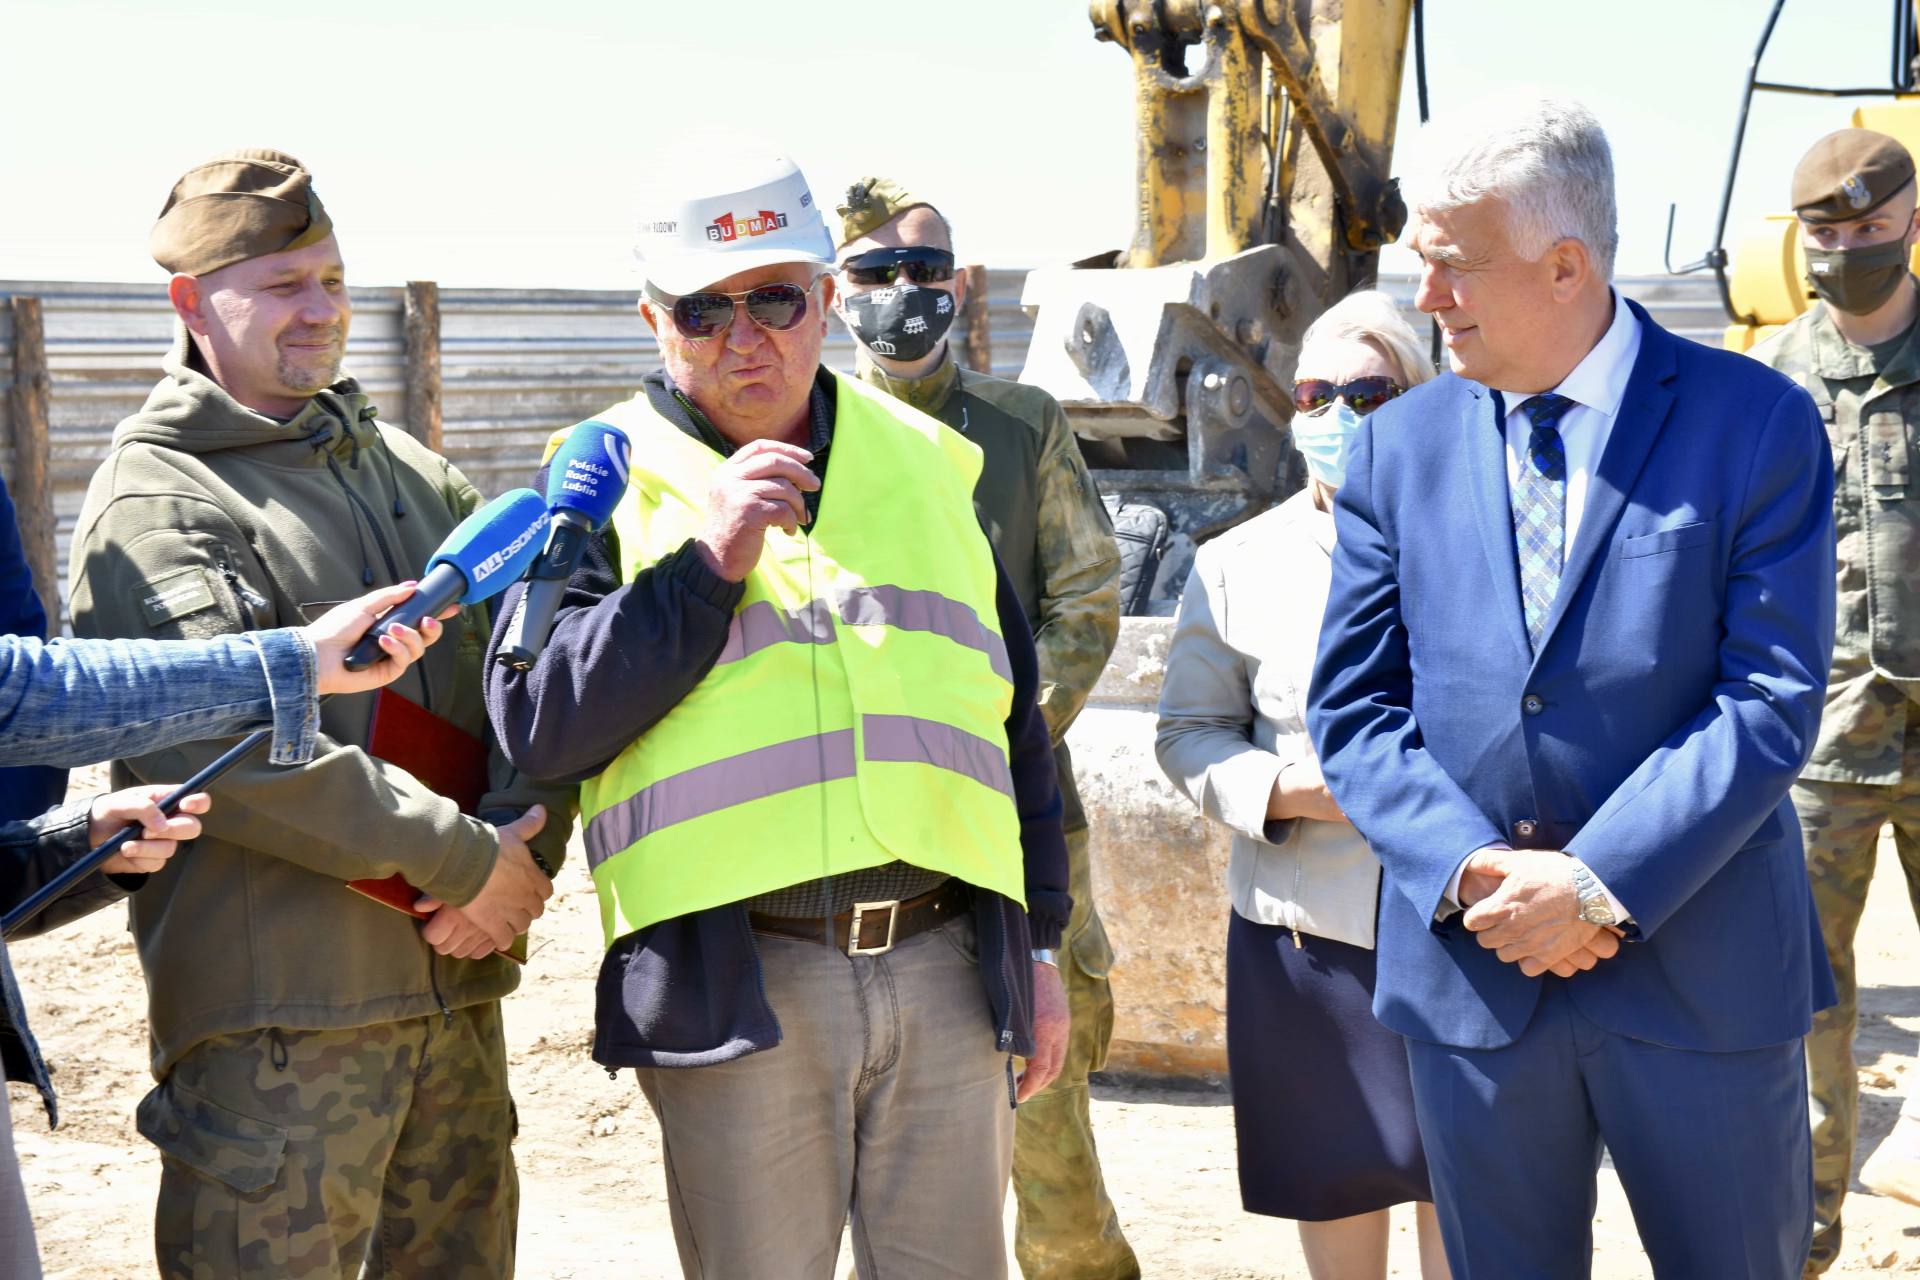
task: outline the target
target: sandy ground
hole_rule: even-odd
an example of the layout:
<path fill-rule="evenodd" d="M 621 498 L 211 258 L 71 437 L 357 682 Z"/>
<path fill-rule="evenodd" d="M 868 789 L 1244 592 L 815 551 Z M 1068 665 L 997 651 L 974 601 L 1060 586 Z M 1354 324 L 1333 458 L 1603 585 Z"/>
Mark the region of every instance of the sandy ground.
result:
<path fill-rule="evenodd" d="M 614 1080 L 589 1060 L 592 979 L 600 951 L 592 891 L 576 860 L 568 867 L 537 935 L 527 982 L 507 1004 L 508 1039 L 522 1130 L 518 1148 L 523 1190 L 519 1274 L 532 1280 L 604 1280 L 678 1276 L 659 1166 L 657 1130 L 629 1075 Z M 115 909 L 13 950 L 35 1030 L 57 1069 L 64 1125 L 51 1135 L 30 1089 L 11 1086 L 17 1137 L 50 1278 L 122 1280 L 151 1275 L 149 1229 L 158 1158 L 132 1126 L 134 1108 L 148 1086 L 141 981 L 122 911 Z M 1180 1280 L 1292 1280 L 1306 1275 L 1291 1224 L 1244 1214 L 1237 1203 L 1230 1107 L 1220 1093 L 1105 1084 L 1096 1087 L 1095 1115 L 1108 1181 L 1147 1277 Z M 1857 1049 L 1862 1085 L 1862 1159 L 1889 1129 L 1909 1088 L 1920 1085 L 1913 1058 L 1920 1031 L 1920 986 L 1911 985 L 1920 943 L 1896 863 L 1886 850 L 1861 934 L 1862 1024 Z M 1848 1245 L 1835 1276 L 1920 1270 L 1920 1210 L 1856 1190 L 1847 1208 Z M 1649 1274 L 1616 1180 L 1603 1169 L 1594 1274 L 1607 1280 Z M 1418 1275 L 1409 1213 L 1396 1218 L 1391 1274 Z"/>

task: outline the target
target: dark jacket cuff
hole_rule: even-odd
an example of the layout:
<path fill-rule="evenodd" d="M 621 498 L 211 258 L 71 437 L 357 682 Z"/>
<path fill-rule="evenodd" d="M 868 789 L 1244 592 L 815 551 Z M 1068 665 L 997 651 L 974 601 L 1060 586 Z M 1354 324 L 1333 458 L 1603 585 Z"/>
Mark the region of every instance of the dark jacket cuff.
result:
<path fill-rule="evenodd" d="M 89 834 L 92 798 L 73 801 L 30 820 L 0 825 L 0 862 L 4 862 L 5 885 L 0 885 L 0 898 L 9 909 L 21 903 L 61 871 L 84 857 L 91 849 Z M 97 871 L 91 873 L 20 926 L 13 936 L 32 938 L 124 898 L 130 889 L 115 880 L 144 884 L 145 876 L 109 877 Z"/>
<path fill-rule="evenodd" d="M 674 580 L 695 596 L 713 607 L 731 612 L 745 595 L 745 585 L 727 580 L 711 570 L 690 538 L 661 563 Z"/>

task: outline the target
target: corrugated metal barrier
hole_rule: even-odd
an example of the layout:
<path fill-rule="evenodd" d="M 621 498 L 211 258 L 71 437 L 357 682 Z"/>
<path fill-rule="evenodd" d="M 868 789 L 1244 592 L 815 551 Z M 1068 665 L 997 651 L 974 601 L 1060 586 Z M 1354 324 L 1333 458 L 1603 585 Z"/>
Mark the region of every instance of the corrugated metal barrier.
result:
<path fill-rule="evenodd" d="M 444 442 L 447 455 L 485 495 L 528 482 L 547 435 L 631 394 L 641 377 L 659 365 L 655 345 L 628 292 L 445 289 L 440 292 Z M 42 300 L 50 391 L 49 428 L 59 563 L 63 566 L 88 480 L 106 455 L 115 423 L 139 408 L 159 373 L 174 321 L 161 285 L 0 281 L 0 298 L 31 295 Z M 346 367 L 367 387 L 387 422 L 407 420 L 401 289 L 354 289 L 355 312 Z M 1670 329 L 1700 341 L 1717 343 L 1723 321 L 1710 277 L 1624 277 L 1618 284 Z M 991 269 L 988 290 L 993 372 L 1017 378 L 1031 337 L 1031 322 L 1018 305 L 1024 270 Z M 5 393 L 12 379 L 10 316 L 0 301 L 0 472 L 13 478 L 13 429 Z M 825 357 L 828 365 L 851 368 L 854 348 L 842 325 L 832 322 Z M 1382 280 L 1424 335 L 1427 321 L 1411 309 L 1412 279 L 1391 276 Z"/>

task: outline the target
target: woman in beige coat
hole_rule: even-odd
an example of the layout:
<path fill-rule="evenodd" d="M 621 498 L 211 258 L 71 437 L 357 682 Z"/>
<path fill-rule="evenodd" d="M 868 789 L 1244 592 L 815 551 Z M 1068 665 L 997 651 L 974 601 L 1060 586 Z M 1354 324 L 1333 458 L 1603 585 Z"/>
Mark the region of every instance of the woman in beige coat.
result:
<path fill-rule="evenodd" d="M 1331 501 L 1361 415 L 1433 374 L 1417 337 L 1385 294 L 1369 291 L 1350 295 L 1314 323 L 1304 338 L 1295 385 L 1294 442 L 1307 460 L 1310 484 L 1293 498 L 1201 546 L 1188 581 L 1166 669 L 1155 750 L 1165 773 L 1206 815 L 1234 830 L 1228 881 L 1228 1048 L 1243 1204 L 1248 1211 L 1297 1220 L 1310 1272 L 1318 1280 L 1368 1280 L 1386 1275 L 1389 1206 L 1416 1201 L 1423 1276 L 1447 1276 L 1415 1121 L 1404 1044 L 1371 1016 L 1379 864 L 1327 792 L 1305 728 L 1307 689 L 1329 586 L 1334 533 Z"/>

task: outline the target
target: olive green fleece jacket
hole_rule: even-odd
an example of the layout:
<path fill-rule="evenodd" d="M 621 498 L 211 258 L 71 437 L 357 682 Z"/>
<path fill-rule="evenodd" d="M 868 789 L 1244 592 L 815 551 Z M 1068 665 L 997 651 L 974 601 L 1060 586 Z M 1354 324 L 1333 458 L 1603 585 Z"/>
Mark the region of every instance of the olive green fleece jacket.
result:
<path fill-rule="evenodd" d="M 259 752 L 215 784 L 203 836 L 134 894 L 130 917 L 148 985 L 155 1076 L 204 1038 L 262 1028 L 340 1029 L 402 1019 L 498 999 L 517 986 L 517 965 L 498 955 L 477 962 L 436 956 L 412 918 L 345 889 L 347 879 L 402 874 L 417 888 L 458 906 L 474 898 L 491 872 L 499 844 L 492 825 L 466 816 L 403 770 L 365 754 L 375 694 L 327 699 L 314 758 L 303 767 L 275 767 Z M 301 624 L 367 588 L 419 576 L 440 542 L 481 498 L 456 469 L 401 430 L 379 424 L 358 383 L 344 377 L 284 423 L 240 406 L 204 373 L 182 330 L 144 409 L 118 425 L 109 457 L 93 477 L 72 544 L 70 590 L 73 625 L 78 635 L 172 639 Z M 480 668 L 490 624 L 472 607 L 446 623 L 446 634 L 392 689 L 478 737 L 487 733 Z M 563 857 L 569 792 L 530 784 L 495 752 L 483 814 L 503 821 L 539 801 L 551 815 L 535 846 L 553 867 Z M 115 764 L 115 784 L 179 781 L 232 745 L 230 738 L 125 759 Z"/>

